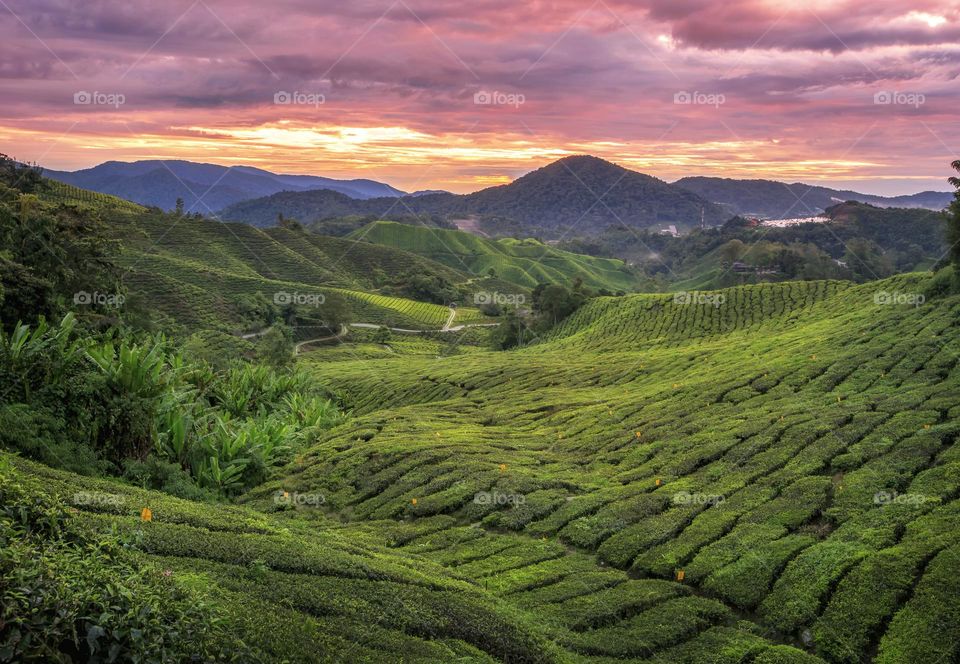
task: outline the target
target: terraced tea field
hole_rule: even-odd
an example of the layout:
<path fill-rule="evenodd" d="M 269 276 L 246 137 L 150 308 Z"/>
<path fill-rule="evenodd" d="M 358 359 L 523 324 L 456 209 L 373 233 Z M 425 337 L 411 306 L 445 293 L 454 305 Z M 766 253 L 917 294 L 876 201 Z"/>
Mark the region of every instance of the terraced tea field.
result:
<path fill-rule="evenodd" d="M 836 282 L 770 284 L 729 289 L 693 305 L 664 294 L 594 299 L 539 344 L 509 353 L 473 350 L 445 358 L 427 335 L 410 338 L 392 350 L 367 342 L 305 354 L 301 362 L 353 410 L 351 419 L 325 432 L 275 478 L 229 505 L 195 503 L 105 480 L 82 478 L 4 455 L 12 470 L 37 493 L 61 496 L 82 532 L 119 534 L 145 562 L 227 611 L 268 661 L 565 662 L 607 664 L 619 662 L 775 664 L 949 662 L 960 656 L 960 614 L 956 602 L 960 564 L 960 373 L 960 296 L 936 299 L 919 306 L 877 304 L 876 293 L 921 293 L 929 279 L 910 275 L 862 286 Z M 111 500 L 77 500 L 91 492 Z"/>
<path fill-rule="evenodd" d="M 641 282 L 640 277 L 629 270 L 621 260 L 575 254 L 555 248 L 532 239 L 520 240 L 511 238 L 496 240 L 482 238 L 462 231 L 428 228 L 387 221 L 377 221 L 353 233 L 353 237 L 420 255 L 454 269 L 476 275 L 485 275 L 492 269 L 498 277 L 526 289 L 532 289 L 539 283 L 569 284 L 579 277 L 588 288 L 631 291 L 636 289 Z"/>
<path fill-rule="evenodd" d="M 358 415 L 305 454 L 287 476 L 251 494 L 251 505 L 265 506 L 273 490 L 322 493 L 325 511 L 371 532 L 390 530 L 383 543 L 396 551 L 428 558 L 507 604 L 561 650 L 545 659 L 728 662 L 901 662 L 954 661 L 960 652 L 960 619 L 954 598 L 960 561 L 960 459 L 955 442 L 960 425 L 958 297 L 914 307 L 874 304 L 876 292 L 919 292 L 925 280 L 913 275 L 865 286 L 826 282 L 750 286 L 725 291 L 723 305 L 677 304 L 670 295 L 595 300 L 538 347 L 506 353 L 477 353 L 446 359 L 408 357 L 386 366 L 376 360 L 316 364 L 317 377 L 339 390 Z"/>
<path fill-rule="evenodd" d="M 326 301 L 313 312 L 322 319 L 326 302 L 344 309 L 350 321 L 420 330 L 441 329 L 447 321 L 451 310 L 445 306 L 369 292 L 369 276 L 374 265 L 404 273 L 434 274 L 458 282 L 467 282 L 469 277 L 409 253 L 368 244 L 275 228 L 264 231 L 250 226 L 185 218 L 170 224 L 168 217 L 139 216 L 113 220 L 111 230 L 125 247 L 119 261 L 123 270 L 123 280 L 133 297 L 169 323 L 190 330 L 211 330 L 234 333 L 248 332 L 239 313 L 241 300 L 258 294 L 268 300 L 323 296 Z M 474 307 L 458 307 L 455 325 L 490 322 Z"/>
<path fill-rule="evenodd" d="M 50 179 L 44 179 L 41 194 L 43 198 L 54 202 L 75 205 L 83 205 L 91 208 L 116 212 L 133 213 L 142 213 L 147 209 L 140 205 L 119 197 L 92 191 Z"/>

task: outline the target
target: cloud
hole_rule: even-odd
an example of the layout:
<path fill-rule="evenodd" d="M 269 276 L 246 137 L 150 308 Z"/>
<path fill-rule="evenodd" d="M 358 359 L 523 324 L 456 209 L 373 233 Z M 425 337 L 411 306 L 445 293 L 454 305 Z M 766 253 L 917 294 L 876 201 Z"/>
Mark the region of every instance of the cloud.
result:
<path fill-rule="evenodd" d="M 889 175 L 891 170 L 932 172 L 951 157 L 940 138 L 957 135 L 955 83 L 960 69 L 958 2 L 882 2 L 813 0 L 788 6 L 772 0 L 629 0 L 559 0 L 546 4 L 486 0 L 465 4 L 460 0 L 357 0 L 350 2 L 185 0 L 157 3 L 140 0 L 6 0 L 11 12 L 0 7 L 0 136 L 16 143 L 21 155 L 89 165 L 103 158 L 173 155 L 188 159 L 211 149 L 223 159 L 321 172 L 365 171 L 386 165 L 436 163 L 429 186 L 486 181 L 517 173 L 568 152 L 595 151 L 609 157 L 622 156 L 663 176 L 729 170 L 734 163 L 761 174 L 801 173 L 815 164 L 826 173 L 833 158 L 845 176 Z M 317 139 L 300 156 L 287 138 L 325 136 L 331 127 L 400 128 L 391 138 L 355 144 Z M 74 105 L 77 90 L 123 93 L 127 102 L 118 109 Z M 874 105 L 878 90 L 923 94 L 923 105 Z M 473 96 L 482 91 L 524 96 L 523 105 L 476 105 Z M 278 90 L 324 96 L 323 104 L 275 105 Z M 674 104 L 678 92 L 724 96 L 723 104 Z M 874 124 L 869 136 L 852 146 L 857 137 Z"/>

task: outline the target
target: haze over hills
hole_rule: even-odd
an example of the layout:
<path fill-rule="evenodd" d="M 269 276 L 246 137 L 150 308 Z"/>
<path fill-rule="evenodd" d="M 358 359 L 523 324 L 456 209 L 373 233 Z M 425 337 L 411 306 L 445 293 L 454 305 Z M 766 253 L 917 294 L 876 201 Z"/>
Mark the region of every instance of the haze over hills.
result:
<path fill-rule="evenodd" d="M 774 219 L 791 218 L 820 214 L 829 207 L 845 201 L 857 201 L 883 207 L 923 208 L 940 211 L 949 204 L 953 196 L 950 192 L 926 191 L 904 196 L 888 197 L 865 194 L 848 190 L 840 190 L 800 183 L 786 183 L 772 180 L 756 179 L 745 180 L 713 177 L 685 177 L 673 183 L 689 190 L 715 203 L 725 206 L 733 213 Z"/>
<path fill-rule="evenodd" d="M 247 166 L 224 167 L 219 165 L 177 160 L 144 160 L 133 162 L 109 161 L 92 168 L 69 172 L 44 169 L 44 175 L 55 180 L 94 191 L 115 195 L 142 204 L 172 211 L 178 199 L 183 199 L 186 211 L 209 214 L 240 201 L 269 195 L 282 191 L 303 191 L 321 189 L 336 191 L 353 198 L 361 199 L 382 196 L 399 196 L 405 193 L 388 185 L 368 179 L 340 180 L 318 176 L 279 174 Z"/>

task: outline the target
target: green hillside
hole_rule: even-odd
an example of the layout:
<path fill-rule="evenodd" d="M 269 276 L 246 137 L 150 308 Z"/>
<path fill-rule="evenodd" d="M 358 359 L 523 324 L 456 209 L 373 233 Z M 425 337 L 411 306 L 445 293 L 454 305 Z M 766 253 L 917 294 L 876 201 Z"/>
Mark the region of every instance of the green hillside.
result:
<path fill-rule="evenodd" d="M 470 278 L 443 265 L 408 252 L 345 239 L 320 236 L 313 233 L 282 228 L 264 230 L 243 224 L 227 224 L 193 217 L 179 219 L 157 213 L 110 220 L 110 232 L 123 245 L 120 262 L 124 270 L 123 280 L 138 303 L 167 318 L 172 325 L 237 332 L 256 327 L 248 312 L 251 297 L 258 296 L 268 301 L 304 299 L 322 294 L 325 301 L 311 310 L 309 304 L 299 308 L 321 320 L 332 309 L 348 321 L 380 324 L 417 329 L 440 328 L 450 314 L 447 306 L 376 294 L 377 288 L 404 274 L 430 274 L 454 283 L 466 283 Z M 457 323 L 483 320 L 477 309 L 465 307 L 458 310 Z"/>
<path fill-rule="evenodd" d="M 357 522 L 431 523 L 437 532 L 397 545 L 400 550 L 421 551 L 536 617 L 551 640 L 575 655 L 665 661 L 734 661 L 764 653 L 756 661 L 818 661 L 774 649 L 773 644 L 806 648 L 829 662 L 855 662 L 874 650 L 876 662 L 933 661 L 960 648 L 960 616 L 948 609 L 960 545 L 960 458 L 957 453 L 959 297 L 918 307 L 877 303 L 877 293 L 919 293 L 926 279 L 908 276 L 863 286 L 834 282 L 772 284 L 724 290 L 721 306 L 677 304 L 671 296 L 638 296 L 592 302 L 538 347 L 502 354 L 475 354 L 446 363 L 412 358 L 385 380 L 373 361 L 316 366 L 316 373 L 341 390 L 360 415 L 309 451 L 287 476 L 252 493 L 257 505 L 275 489 L 323 492 L 328 510 Z"/>
<path fill-rule="evenodd" d="M 136 203 L 112 195 L 91 191 L 44 177 L 39 195 L 45 199 L 59 203 L 75 205 L 83 205 L 94 209 L 135 213 L 144 212 L 146 208 Z"/>
<path fill-rule="evenodd" d="M 486 275 L 492 269 L 498 278 L 526 288 L 533 288 L 539 283 L 571 283 L 577 276 L 590 288 L 614 291 L 636 289 L 640 280 L 620 260 L 581 255 L 557 249 L 532 239 L 518 240 L 513 238 L 494 240 L 483 238 L 461 231 L 430 228 L 387 221 L 377 221 L 355 232 L 352 237 L 418 254 L 455 269 L 477 275 Z"/>
<path fill-rule="evenodd" d="M 163 592 L 189 592 L 222 619 L 220 629 L 258 647 L 257 661 L 389 661 L 400 651 L 410 661 L 783 663 L 952 661 L 960 651 L 960 615 L 954 610 L 960 539 L 960 433 L 959 296 L 913 306 L 883 304 L 876 293 L 922 293 L 930 278 L 910 275 L 866 285 L 832 282 L 766 284 L 710 293 L 713 304 L 682 304 L 667 294 L 595 299 L 536 346 L 512 352 L 476 352 L 444 360 L 413 353 L 384 358 L 324 360 L 322 351 L 308 355 L 303 365 L 353 409 L 353 418 L 325 432 L 288 467 L 230 507 L 190 502 L 104 480 L 81 478 L 11 458 L 2 476 L 38 495 L 59 495 L 69 507 L 65 521 L 88 538 L 129 542 L 131 564 L 168 575 Z M 290 509 L 277 495 L 323 497 Z M 75 499 L 82 491 L 115 497 L 97 504 Z"/>

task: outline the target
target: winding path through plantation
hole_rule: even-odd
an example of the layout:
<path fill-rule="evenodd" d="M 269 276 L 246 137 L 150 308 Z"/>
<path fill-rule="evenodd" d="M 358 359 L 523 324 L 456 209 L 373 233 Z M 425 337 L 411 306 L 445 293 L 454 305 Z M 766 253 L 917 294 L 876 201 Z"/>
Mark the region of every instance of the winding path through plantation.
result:
<path fill-rule="evenodd" d="M 449 307 L 450 314 L 443 327 L 438 330 L 422 330 L 388 327 L 393 332 L 417 334 L 425 332 L 455 332 L 474 327 L 497 327 L 500 323 L 487 323 L 465 324 L 453 326 L 457 311 L 455 307 Z M 295 344 L 295 354 L 300 354 L 302 347 L 312 344 L 342 338 L 349 333 L 348 325 L 343 324 L 337 334 L 303 341 Z M 368 329 L 379 329 L 382 325 L 370 323 L 350 323 L 349 327 Z M 241 338 L 248 339 L 261 336 L 268 328 L 259 331 L 242 335 Z"/>

